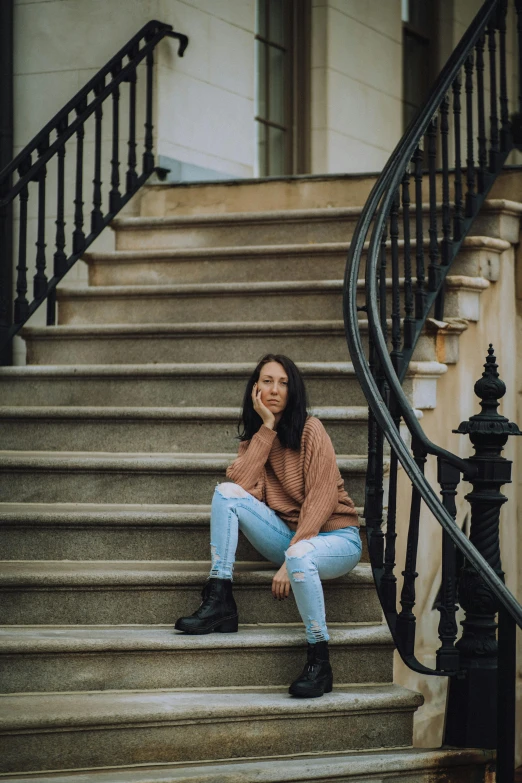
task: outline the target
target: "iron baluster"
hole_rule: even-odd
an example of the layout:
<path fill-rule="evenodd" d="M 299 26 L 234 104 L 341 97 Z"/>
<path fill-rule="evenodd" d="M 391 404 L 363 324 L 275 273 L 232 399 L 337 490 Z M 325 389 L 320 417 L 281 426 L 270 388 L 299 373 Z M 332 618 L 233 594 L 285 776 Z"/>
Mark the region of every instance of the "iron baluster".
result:
<path fill-rule="evenodd" d="M 14 304 L 14 319 L 15 323 L 23 321 L 29 316 L 29 305 L 26 294 L 28 289 L 27 282 L 27 210 L 29 195 L 28 185 L 24 185 L 20 193 L 20 213 L 19 236 L 18 254 L 17 275 L 16 290 L 17 294 Z M 18 172 L 22 177 L 22 170 Z"/>
<path fill-rule="evenodd" d="M 435 116 L 429 125 L 427 134 L 428 142 L 429 178 L 429 254 L 430 262 L 428 268 L 428 283 L 430 292 L 438 289 L 441 277 L 440 274 L 440 262 L 438 244 L 437 213 L 436 167 L 437 143 L 437 119 Z"/>
<path fill-rule="evenodd" d="M 126 193 L 132 192 L 135 188 L 138 176 L 136 170 L 137 162 L 136 149 L 137 145 L 136 140 L 136 94 L 137 72 L 135 68 L 128 78 L 130 85 L 129 127 L 128 156 L 128 167 L 126 175 Z"/>
<path fill-rule="evenodd" d="M 415 315 L 416 319 L 423 319 L 426 306 L 425 275 L 424 262 L 423 208 L 422 201 L 422 170 L 423 152 L 419 145 L 413 155 L 414 165 L 415 193 L 416 225 L 416 279 L 415 302 Z"/>
<path fill-rule="evenodd" d="M 407 167 L 402 180 L 403 229 L 404 245 L 404 308 L 405 316 L 403 325 L 404 343 L 404 348 L 409 350 L 413 346 L 415 330 L 414 307 L 412 280 L 411 251 L 410 218 L 410 193 L 409 189 L 410 175 L 409 167 Z"/>
<path fill-rule="evenodd" d="M 500 606 L 498 616 L 498 666 L 497 727 L 496 783 L 512 783 L 515 778 L 516 702 L 516 624 L 504 607 Z"/>
<path fill-rule="evenodd" d="M 396 371 L 399 372 L 402 362 L 401 339 L 400 285 L 399 268 L 399 216 L 400 196 L 399 189 L 397 189 L 392 204 L 390 216 L 391 263 L 392 270 L 392 303 L 391 326 L 392 348 L 391 355 Z"/>
<path fill-rule="evenodd" d="M 11 362 L 11 340 L 45 298 L 47 302 L 47 324 L 55 324 L 56 284 L 96 238 L 108 222 L 125 204 L 154 168 L 152 125 L 152 76 L 153 52 L 157 44 L 167 36 L 179 40 L 178 56 L 182 56 L 188 44 L 187 36 L 173 31 L 172 26 L 153 21 L 142 27 L 35 136 L 12 161 L 12 150 L 2 156 L 2 173 L 0 185 L 0 240 L 3 261 L 0 276 L 0 362 Z M 145 154 L 146 173 L 136 171 L 135 127 L 138 95 L 134 85 L 130 89 L 132 97 L 129 118 L 129 166 L 125 196 L 119 194 L 118 126 L 112 138 L 111 180 L 109 206 L 116 211 L 104 215 L 101 175 L 102 157 L 102 105 L 105 100 L 117 103 L 121 82 L 135 80 L 138 63 L 148 61 L 148 91 L 146 96 L 147 140 Z M 90 233 L 84 232 L 83 172 L 85 133 L 85 124 L 92 115 L 95 121 L 94 166 L 93 192 Z M 58 175 L 55 248 L 52 280 L 47 268 L 44 248 L 48 203 L 48 180 L 44 180 L 52 160 L 56 160 Z M 36 266 L 32 302 L 27 297 L 27 220 L 29 190 L 32 182 L 38 183 L 38 201 Z M 76 142 L 76 165 L 71 173 L 74 178 L 74 224 L 70 238 L 65 236 L 65 150 L 67 141 L 74 137 Z M 13 265 L 4 261 L 12 257 L 13 244 L 12 229 L 13 203 L 16 198 L 20 199 L 21 222 L 19 232 L 21 241 L 17 254 L 16 283 L 13 287 Z M 12 290 L 17 287 L 16 322 L 12 316 Z M 4 154 L 8 148 L 7 142 L 3 147 Z M 37 161 L 31 161 L 36 152 Z"/>
<path fill-rule="evenodd" d="M 119 109 L 120 89 L 117 85 L 112 92 L 112 147 L 111 170 L 111 188 L 109 196 L 109 210 L 111 214 L 117 213 L 121 205 L 121 194 L 119 188 L 120 181 L 119 170 Z M 117 63 L 112 72 L 112 76 L 115 77 L 121 69 L 121 63 Z"/>
<path fill-rule="evenodd" d="M 518 60 L 518 73 L 522 75 L 522 0 L 515 0 L 515 6 L 517 17 L 517 38 Z M 518 110 L 515 123 L 516 144 L 520 144 L 521 140 L 522 122 L 522 79 L 518 79 Z"/>
<path fill-rule="evenodd" d="M 458 631 L 456 617 L 457 608 L 456 601 L 457 588 L 456 581 L 456 546 L 444 529 L 442 535 L 442 581 L 440 599 L 437 605 L 440 616 L 438 631 L 441 646 L 436 652 L 437 668 L 442 671 L 455 672 L 459 670 L 459 653 L 455 646 Z M 456 519 L 456 508 L 455 499 L 460 478 L 460 473 L 458 469 L 441 458 L 438 458 L 438 481 L 440 485 L 443 504 L 453 518 Z"/>
<path fill-rule="evenodd" d="M 452 255 L 451 224 L 450 203 L 449 168 L 449 152 L 448 147 L 449 125 L 448 119 L 449 111 L 449 97 L 447 94 L 442 101 L 440 113 L 441 117 L 441 126 L 442 174 L 442 225 L 441 262 L 446 268 L 450 263 Z M 443 284 L 437 297 L 435 307 L 435 318 L 442 321 L 444 316 L 444 295 L 445 287 Z"/>
<path fill-rule="evenodd" d="M 80 255 L 84 249 L 85 245 L 85 235 L 83 229 L 83 149 L 83 145 L 85 133 L 84 125 L 82 123 L 77 130 L 76 173 L 74 225 L 72 248 L 73 254 Z M 78 115 L 82 113 L 86 107 L 86 103 L 84 102 L 75 110 Z"/>
<path fill-rule="evenodd" d="M 13 238 L 12 204 L 8 203 L 4 206 L 0 206 L 0 337 L 3 341 L 11 325 L 12 270 Z M 0 365 L 12 362 L 10 346 L 0 350 Z M 0 198 L 4 195 L 11 183 L 10 178 L 6 183 L 0 183 Z M 10 261 L 2 262 L 2 258 Z"/>
<path fill-rule="evenodd" d="M 509 116 L 509 107 L 507 81 L 506 46 L 506 19 L 508 7 L 508 0 L 499 0 L 498 6 L 499 10 L 498 16 L 500 71 L 500 97 L 499 95 L 501 124 L 500 137 L 500 148 L 503 153 L 507 152 L 512 146 L 512 141 L 511 124 Z"/>
<path fill-rule="evenodd" d="M 485 178 L 487 173 L 488 167 L 487 141 L 486 130 L 484 96 L 484 57 L 485 37 L 481 36 L 476 45 L 477 96 L 478 132 L 478 188 L 479 192 L 483 192 L 485 188 Z"/>
<path fill-rule="evenodd" d="M 94 234 L 102 230 L 103 224 L 103 216 L 101 208 L 102 202 L 102 184 L 101 173 L 102 151 L 102 127 L 103 111 L 101 103 L 95 108 L 95 138 L 94 161 L 93 196 L 93 209 L 91 212 L 91 230 Z M 94 94 L 98 94 L 105 86 L 105 79 L 99 85 Z"/>
<path fill-rule="evenodd" d="M 47 290 L 46 261 L 45 250 L 46 246 L 45 239 L 45 216 L 46 194 L 46 176 L 47 170 L 45 165 L 39 170 L 38 179 L 38 205 L 36 255 L 36 272 L 33 279 L 33 295 L 35 299 L 39 299 L 45 296 Z M 48 147 L 49 140 L 47 138 L 39 145 L 38 150 L 39 155 L 42 155 Z"/>
<path fill-rule="evenodd" d="M 454 194 L 453 237 L 454 241 L 460 241 L 462 233 L 463 211 L 462 178 L 461 143 L 461 80 L 460 75 L 455 78 L 452 85 L 453 99 L 453 113 L 454 135 L 455 157 Z"/>
<path fill-rule="evenodd" d="M 497 104 L 497 85 L 496 62 L 496 30 L 493 20 L 487 27 L 490 74 L 490 171 L 495 172 L 500 164 L 499 153 L 499 130 Z"/>
<path fill-rule="evenodd" d="M 56 239 L 55 241 L 56 249 L 54 256 L 54 275 L 59 278 L 65 273 L 67 266 L 67 259 L 64 250 L 66 244 L 64 212 L 65 176 L 65 164 L 66 148 L 64 142 L 58 150 L 57 202 Z"/>
<path fill-rule="evenodd" d="M 466 563 L 459 578 L 459 602 L 465 611 L 462 636 L 456 645 L 460 653 L 461 671 L 459 678 L 453 678 L 450 685 L 445 743 L 458 746 L 496 748 L 497 660 L 497 645 L 495 616 L 498 610 L 497 598 L 474 568 Z M 521 435 L 518 426 L 497 412 L 499 401 L 505 394 L 506 386 L 499 376 L 493 348 L 490 344 L 483 374 L 474 387 L 475 394 L 481 399 L 481 412 L 461 423 L 455 432 L 469 435 L 476 453 L 467 461 L 476 471 L 472 479 L 472 492 L 465 496 L 471 506 L 470 541 L 502 580 L 503 576 L 501 565 L 499 537 L 500 508 L 508 500 L 500 491 L 501 486 L 511 481 L 511 462 L 500 455 L 510 435 Z"/>
<path fill-rule="evenodd" d="M 416 568 L 418 545 L 421 502 L 421 496 L 416 487 L 412 487 L 412 491 L 405 563 L 405 568 L 402 574 L 404 578 L 400 601 L 402 608 L 397 618 L 397 633 L 401 647 L 401 652 L 405 657 L 414 656 L 416 620 L 413 610 L 416 599 L 415 581 L 418 575 Z M 426 453 L 420 450 L 415 442 L 413 445 L 416 463 L 423 473 L 426 460 Z"/>
<path fill-rule="evenodd" d="M 53 258 L 53 268 L 54 276 L 60 279 L 65 273 L 67 269 L 67 257 L 65 253 L 66 237 L 65 233 L 64 206 L 65 180 L 65 162 L 66 148 L 64 142 L 60 147 L 57 154 L 57 218 L 55 222 L 56 227 L 55 244 L 56 249 Z M 56 290 L 54 287 L 48 295 L 47 304 L 47 325 L 54 325 L 56 322 Z M 67 119 L 65 119 L 58 132 L 66 127 L 67 123 Z"/>
<path fill-rule="evenodd" d="M 144 139 L 145 150 L 143 154 L 143 172 L 148 174 L 152 172 L 154 168 L 153 141 L 153 72 L 154 58 L 152 52 L 147 55 L 146 62 L 147 73 L 146 78 L 146 109 L 145 132 L 145 141 Z"/>
<path fill-rule="evenodd" d="M 466 217 L 472 217 L 475 213 L 476 202 L 475 183 L 474 152 L 473 123 L 473 76 L 474 62 L 473 53 L 471 53 L 466 60 L 465 66 L 466 118 L 467 148 L 467 170 L 466 179 L 467 183 L 466 204 Z"/>

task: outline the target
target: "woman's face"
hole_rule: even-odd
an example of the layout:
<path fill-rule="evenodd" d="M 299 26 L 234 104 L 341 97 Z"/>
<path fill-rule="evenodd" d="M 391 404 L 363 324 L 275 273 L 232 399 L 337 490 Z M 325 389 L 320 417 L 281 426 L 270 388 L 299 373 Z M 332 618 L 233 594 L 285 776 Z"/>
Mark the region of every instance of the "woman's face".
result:
<path fill-rule="evenodd" d="M 267 363 L 262 367 L 257 384 L 257 389 L 261 391 L 261 402 L 274 414 L 277 424 L 286 407 L 288 399 L 288 377 L 282 365 L 274 361 Z"/>

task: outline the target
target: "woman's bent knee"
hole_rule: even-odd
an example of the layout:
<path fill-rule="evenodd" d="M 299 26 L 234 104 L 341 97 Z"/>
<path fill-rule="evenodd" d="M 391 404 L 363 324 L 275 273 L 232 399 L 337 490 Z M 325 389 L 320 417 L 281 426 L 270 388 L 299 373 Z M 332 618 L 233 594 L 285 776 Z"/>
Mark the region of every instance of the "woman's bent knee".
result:
<path fill-rule="evenodd" d="M 216 485 L 215 491 L 222 497 L 226 499 L 248 497 L 249 493 L 244 490 L 241 486 L 232 482 L 224 482 Z"/>
<path fill-rule="evenodd" d="M 292 583 L 305 582 L 305 571 L 309 571 L 311 566 L 314 568 L 308 557 L 315 548 L 313 544 L 307 540 L 302 540 L 293 545 L 288 548 L 285 554 L 285 558 L 287 566 L 287 570 Z"/>

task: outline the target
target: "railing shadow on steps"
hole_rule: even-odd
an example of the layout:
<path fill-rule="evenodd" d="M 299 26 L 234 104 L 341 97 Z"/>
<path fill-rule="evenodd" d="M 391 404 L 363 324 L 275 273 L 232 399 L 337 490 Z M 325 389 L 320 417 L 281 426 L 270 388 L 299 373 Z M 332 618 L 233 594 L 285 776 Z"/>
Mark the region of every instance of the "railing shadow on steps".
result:
<path fill-rule="evenodd" d="M 15 335 L 43 302 L 47 299 L 47 325 L 55 325 L 56 286 L 102 231 L 134 195 L 155 169 L 153 138 L 154 51 L 165 37 L 179 39 L 178 55 L 182 57 L 188 44 L 188 36 L 174 31 L 170 25 L 153 20 L 149 22 L 68 102 L 0 173 L 0 358 Z M 92 177 L 92 209 L 90 213 L 90 230 L 85 231 L 84 180 Z M 74 177 L 66 178 L 66 154 L 68 141 L 74 147 Z M 52 267 L 46 256 L 46 238 L 54 221 L 54 251 Z M 106 101 L 110 103 L 110 129 L 104 132 L 103 112 Z M 16 296 L 12 304 L 12 283 L 13 247 L 16 264 Z M 34 263 L 34 271 L 32 297 L 28 295 L 28 265 Z M 123 121 L 120 115 L 124 99 L 126 103 L 128 134 L 122 133 Z M 55 185 L 52 204 L 45 189 L 51 174 Z M 72 231 L 66 231 L 67 212 L 74 214 Z M 105 187 L 102 179 L 104 171 L 110 172 L 110 187 Z M 36 250 L 32 259 L 29 252 L 31 238 L 35 239 Z M 121 138 L 126 139 L 127 155 L 120 153 Z M 18 225 L 17 238 L 12 235 L 13 215 Z M 126 158 L 126 172 L 120 173 L 121 158 Z M 91 160 L 85 161 L 86 148 L 92 150 Z M 74 181 L 73 192 L 68 192 L 68 180 Z M 141 135 L 138 120 L 141 113 L 143 119 Z"/>
<path fill-rule="evenodd" d="M 522 114 L 522 94 L 515 114 L 509 112 L 506 52 L 506 20 L 508 11 L 517 15 L 519 75 L 522 80 L 522 1 L 518 0 L 508 10 L 508 0 L 486 0 L 436 80 L 426 102 L 401 139 L 366 201 L 352 240 L 346 268 L 343 297 L 346 336 L 354 367 L 369 404 L 368 460 L 365 512 L 370 560 L 381 604 L 396 646 L 406 666 L 420 673 L 450 677 L 443 744 L 497 749 L 497 783 L 512 783 L 514 776 L 516 650 L 516 626 L 522 627 L 522 607 L 504 584 L 499 545 L 499 513 L 505 499 L 499 488 L 510 480 L 511 463 L 499 455 L 510 434 L 521 434 L 516 425 L 495 412 L 504 391 L 491 346 L 482 379 L 474 387 L 482 402 L 482 412 L 460 426 L 458 432 L 469 432 L 476 454 L 465 460 L 437 446 L 426 437 L 401 386 L 417 343 L 431 310 L 440 322 L 444 317 L 444 281 L 470 228 L 515 142 Z M 438 600 L 440 648 L 436 652 L 436 670 L 427 669 L 415 656 L 415 584 L 422 503 L 442 526 L 442 585 Z M 411 485 L 411 503 L 405 545 L 405 565 L 398 612 L 396 566 L 398 466 L 400 462 Z M 470 539 L 457 525 L 455 497 L 461 477 L 472 483 Z M 424 476 L 424 467 L 428 454 L 437 457 L 442 501 Z M 389 485 L 386 523 L 383 517 L 385 459 L 389 461 Z M 462 636 L 457 642 L 457 599 L 466 612 Z M 357 283 L 364 269 L 366 304 L 357 306 Z M 361 311 L 368 316 L 368 348 L 364 347 L 360 320 Z M 403 421 L 411 436 L 411 451 L 398 430 Z M 384 456 L 384 439 L 391 447 L 390 458 Z M 423 187 L 426 183 L 428 199 L 423 206 Z M 495 615 L 499 618 L 497 647 Z"/>

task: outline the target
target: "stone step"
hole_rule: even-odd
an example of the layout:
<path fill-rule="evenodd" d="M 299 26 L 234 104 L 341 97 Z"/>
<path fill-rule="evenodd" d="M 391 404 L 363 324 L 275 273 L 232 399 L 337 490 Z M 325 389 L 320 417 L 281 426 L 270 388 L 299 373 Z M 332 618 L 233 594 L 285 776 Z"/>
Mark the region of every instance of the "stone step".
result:
<path fill-rule="evenodd" d="M 349 357 L 343 320 L 307 321 L 268 321 L 266 322 L 221 322 L 125 325 L 86 325 L 43 327 L 26 327 L 21 331 L 27 346 L 27 360 L 29 364 L 134 364 L 146 357 L 150 363 L 179 362 L 226 362 L 229 356 L 240 362 L 255 361 L 270 352 L 287 354 L 296 362 L 326 360 L 330 362 L 345 361 Z M 417 344 L 414 360 L 453 363 L 458 359 L 458 337 L 468 324 L 461 319 L 456 319 L 456 323 L 447 324 L 429 321 Z M 368 322 L 361 319 L 360 326 L 363 342 L 367 342 Z"/>
<path fill-rule="evenodd" d="M 225 480 L 226 467 L 236 458 L 236 453 L 173 454 L 149 453 L 65 452 L 30 452 L 0 451 L 0 496 L 4 502 L 54 503 L 127 503 L 192 504 L 195 500 L 210 502 L 216 483 Z M 338 455 L 337 462 L 349 494 L 357 505 L 363 505 L 367 458 L 362 456 Z"/>
<path fill-rule="evenodd" d="M 124 217 L 117 218 L 110 224 L 116 234 L 116 250 L 164 248 L 183 248 L 263 245 L 314 244 L 328 242 L 349 242 L 362 213 L 362 206 L 351 207 L 261 211 L 257 212 L 245 211 L 209 214 Z M 501 200 L 486 200 L 480 214 L 474 222 L 474 232 L 507 239 L 512 242 L 517 242 L 518 223 L 522 210 L 520 203 Z M 426 235 L 430 224 L 430 209 L 428 203 L 423 203 L 424 231 Z M 442 206 L 439 202 L 437 206 L 438 235 L 442 236 Z M 411 211 L 410 236 L 415 237 L 415 204 Z M 402 212 L 399 217 L 399 235 L 403 234 Z"/>
<path fill-rule="evenodd" d="M 0 594 L 3 598 L 0 614 L 0 625 L 150 624 L 173 624 L 177 617 L 190 614 L 199 606 L 201 589 L 209 573 L 210 561 L 155 561 L 4 561 L 0 563 Z M 241 623 L 300 623 L 300 618 L 293 597 L 281 602 L 274 600 L 271 591 L 271 583 L 277 568 L 269 563 L 236 562 L 234 573 L 234 591 Z M 325 581 L 324 586 L 328 622 L 381 622 L 381 612 L 369 564 L 360 564 L 349 574 L 338 579 Z"/>
<path fill-rule="evenodd" d="M 152 408 L 148 407 L 28 406 L 0 407 L 0 441 L 5 450 L 32 450 L 83 451 L 98 450 L 102 442 L 108 452 L 160 452 L 164 453 L 215 452 L 231 451 L 238 446 L 238 424 L 241 414 L 240 408 L 208 407 Z M 364 406 L 342 406 L 326 408 L 313 408 L 309 411 L 323 422 L 337 452 L 353 454 L 364 453 L 367 447 L 368 408 Z"/>
<path fill-rule="evenodd" d="M 103 286 L 223 283 L 338 280 L 344 278 L 349 242 L 329 242 L 318 244 L 298 244 L 232 247 L 141 249 L 88 253 L 82 258 L 89 266 L 89 285 Z M 512 246 L 507 240 L 478 235 L 464 238 L 458 258 L 452 266 L 452 273 L 498 279 L 499 255 Z M 403 240 L 399 244 L 401 275 L 403 272 Z M 411 243 L 413 273 L 415 273 L 415 242 Z M 425 265 L 430 264 L 427 252 L 429 245 L 425 242 Z"/>
<path fill-rule="evenodd" d="M 149 181 L 139 192 L 139 213 L 144 216 L 214 215 L 235 212 L 245 212 L 303 210 L 330 208 L 361 207 L 366 201 L 377 179 L 377 174 L 358 173 L 354 174 L 305 175 L 232 180 L 209 182 L 167 184 Z M 502 172 L 493 185 L 488 201 L 494 200 L 504 202 L 506 194 L 514 201 L 520 198 L 520 187 L 517 180 L 518 171 L 509 169 Z M 422 198 L 426 203 L 429 199 L 429 177 L 422 178 Z M 440 173 L 436 177 L 436 199 L 442 201 L 442 177 Z M 414 196 L 412 184 L 409 195 Z"/>
<path fill-rule="evenodd" d="M 173 632 L 172 626 L 48 626 L 0 626 L 0 673 L 3 693 L 166 689 L 179 688 L 253 687 L 289 685 L 300 671 L 306 658 L 306 642 L 302 628 L 290 627 L 242 625 L 237 634 L 211 634 L 195 637 Z M 337 683 L 347 684 L 389 682 L 393 680 L 393 640 L 384 624 L 334 625 L 330 630 L 330 656 Z"/>
<path fill-rule="evenodd" d="M 242 400 L 246 383 L 255 365 L 251 361 L 247 363 L 236 363 L 105 365 L 0 367 L 0 394 L 4 405 L 48 405 L 105 406 L 109 399 L 114 405 L 141 406 L 213 406 L 218 399 L 223 406 L 236 406 Z M 300 362 L 299 366 L 304 377 L 311 403 L 317 405 L 367 404 L 350 362 Z"/>
<path fill-rule="evenodd" d="M 265 321 L 272 319 L 279 321 L 336 319 L 342 316 L 342 280 L 285 281 L 270 283 L 229 283 L 168 285 L 62 287 L 58 291 L 59 311 L 59 324 L 67 325 L 88 324 L 137 324 L 146 323 L 250 321 L 254 319 Z M 490 282 L 484 278 L 450 275 L 447 279 L 445 299 L 445 315 L 478 321 L 480 295 Z M 392 280 L 387 279 L 388 314 L 392 312 Z M 399 280 L 401 313 L 404 313 L 404 277 Z M 358 284 L 360 305 L 365 303 L 365 284 L 362 279 Z M 413 284 L 411 302 L 413 307 Z"/>
<path fill-rule="evenodd" d="M 198 761 L 216 759 L 292 755 L 320 750 L 324 753 L 359 749 L 398 748 L 410 745 L 414 711 L 423 703 L 423 696 L 398 686 L 379 684 L 340 687 L 319 699 L 303 700 L 290 697 L 286 688 L 232 689 L 189 691 L 155 691 L 70 694 L 19 694 L 0 697 L 1 770 L 5 772 L 81 768 L 167 762 Z"/>
<path fill-rule="evenodd" d="M 252 211 L 310 209 L 325 207 L 359 206 L 365 202 L 376 180 L 377 175 L 359 174 L 336 174 L 274 178 L 239 179 L 215 182 L 183 183 L 175 185 L 149 182 L 139 190 L 140 214 L 144 216 L 173 215 L 194 215 Z"/>
<path fill-rule="evenodd" d="M 209 551 L 210 505 L 115 505 L 68 503 L 45 504 L 39 503 L 0 503 L 0 527 L 2 539 L 2 557 L 6 560 L 113 560 L 157 560 L 171 553 L 178 560 L 207 559 Z M 258 561 L 265 560 L 240 532 L 237 554 L 237 560 Z M 361 531 L 363 549 L 362 562 L 368 561 L 366 535 Z M 359 519 L 363 526 L 362 507 L 358 507 Z"/>
<path fill-rule="evenodd" d="M 253 363 L 202 364 L 75 365 L 0 367 L 0 395 L 4 405 L 40 406 L 45 405 L 104 407 L 108 400 L 115 406 L 213 406 L 217 398 L 223 406 L 236 406 L 242 399 L 246 383 L 253 369 Z M 303 374 L 311 403 L 318 406 L 355 405 L 365 405 L 366 401 L 356 377 L 351 362 L 300 362 L 299 366 Z M 411 364 L 403 386 L 416 408 L 433 407 L 437 380 L 447 369 L 445 365 L 435 362 L 415 362 Z"/>
<path fill-rule="evenodd" d="M 89 770 L 88 783 L 308 783 L 341 780 L 350 783 L 381 783 L 385 780 L 392 783 L 488 783 L 494 774 L 494 751 L 451 749 L 432 750 L 413 748 L 390 750 L 382 748 L 377 751 L 303 755 L 296 758 L 263 759 L 203 764 L 181 765 L 177 764 L 152 767 L 114 768 L 110 770 Z M 51 773 L 20 774 L 9 777 L 15 783 L 87 783 L 86 772 L 72 772 L 66 773 Z"/>

